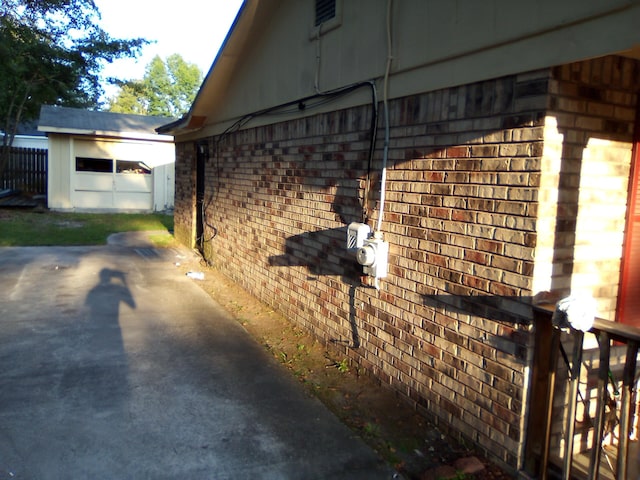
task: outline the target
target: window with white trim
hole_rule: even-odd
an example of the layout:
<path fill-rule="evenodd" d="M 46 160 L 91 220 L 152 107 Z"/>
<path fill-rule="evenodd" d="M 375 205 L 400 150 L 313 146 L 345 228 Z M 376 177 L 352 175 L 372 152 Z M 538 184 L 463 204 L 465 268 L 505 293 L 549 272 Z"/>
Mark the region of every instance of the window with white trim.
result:
<path fill-rule="evenodd" d="M 114 172 L 113 171 L 113 160 L 109 159 L 102 159 L 83 157 L 76 157 L 76 172 L 110 173 Z"/>
<path fill-rule="evenodd" d="M 116 173 L 129 174 L 140 174 L 147 175 L 151 174 L 151 168 L 143 162 L 139 161 L 117 160 L 116 163 Z"/>

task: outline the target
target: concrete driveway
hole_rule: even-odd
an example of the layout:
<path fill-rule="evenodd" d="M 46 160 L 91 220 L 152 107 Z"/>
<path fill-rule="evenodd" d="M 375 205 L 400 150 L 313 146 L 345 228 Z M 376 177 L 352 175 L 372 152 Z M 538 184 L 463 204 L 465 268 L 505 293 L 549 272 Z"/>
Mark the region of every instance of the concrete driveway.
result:
<path fill-rule="evenodd" d="M 181 255 L 192 255 L 185 250 L 157 250 L 144 243 L 122 237 L 112 245 L 101 247 L 48 247 L 0 248 L 0 479 L 390 479 L 396 474 L 317 400 L 309 397 L 289 374 L 192 280 L 179 273 L 174 264 Z"/>

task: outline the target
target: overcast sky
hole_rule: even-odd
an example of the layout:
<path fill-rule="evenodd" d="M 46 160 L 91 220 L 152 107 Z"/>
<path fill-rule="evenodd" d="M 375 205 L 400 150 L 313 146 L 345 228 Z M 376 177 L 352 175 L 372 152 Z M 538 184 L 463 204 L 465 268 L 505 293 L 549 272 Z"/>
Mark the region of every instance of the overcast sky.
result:
<path fill-rule="evenodd" d="M 163 59 L 174 53 L 178 53 L 187 61 L 196 64 L 206 76 L 243 0 L 179 0 L 175 2 L 159 2 L 155 0 L 94 0 L 102 16 L 101 27 L 115 38 L 133 38 L 140 37 L 157 42 L 145 47 L 141 56 L 136 60 L 121 60 L 107 66 L 104 71 L 105 76 L 111 76 L 123 79 L 139 79 L 143 77 L 145 68 L 156 54 Z"/>

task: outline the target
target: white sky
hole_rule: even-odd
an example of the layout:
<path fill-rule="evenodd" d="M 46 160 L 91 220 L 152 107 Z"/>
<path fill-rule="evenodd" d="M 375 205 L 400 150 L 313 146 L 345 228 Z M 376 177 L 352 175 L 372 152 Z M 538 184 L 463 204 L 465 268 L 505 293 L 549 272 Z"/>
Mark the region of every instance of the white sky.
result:
<path fill-rule="evenodd" d="M 196 64 L 206 76 L 243 0 L 180 0 L 172 2 L 160 2 L 156 0 L 94 0 L 102 16 L 101 27 L 114 38 L 143 38 L 157 41 L 143 48 L 143 54 L 135 60 L 119 60 L 106 66 L 103 73 L 107 77 L 116 77 L 122 79 L 141 79 L 144 75 L 145 68 L 155 55 L 159 55 L 163 60 L 173 53 L 178 53 L 188 62 Z M 107 95 L 113 95 L 113 90 L 107 89 Z"/>

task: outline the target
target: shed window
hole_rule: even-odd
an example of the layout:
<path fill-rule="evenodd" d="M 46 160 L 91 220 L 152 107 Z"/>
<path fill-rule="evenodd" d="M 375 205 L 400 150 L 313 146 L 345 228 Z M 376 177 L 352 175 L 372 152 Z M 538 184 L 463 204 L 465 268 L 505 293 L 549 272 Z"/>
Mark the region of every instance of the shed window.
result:
<path fill-rule="evenodd" d="M 147 166 L 144 162 L 139 161 L 117 160 L 116 163 L 116 173 L 131 174 L 141 174 L 146 175 L 151 174 L 151 168 Z"/>
<path fill-rule="evenodd" d="M 100 159 L 84 157 L 76 157 L 76 172 L 86 172 L 109 173 L 113 173 L 113 160 L 109 159 Z"/>
<path fill-rule="evenodd" d="M 318 26 L 323 23 L 334 18 L 336 15 L 336 0 L 316 0 L 315 5 L 315 26 Z"/>

